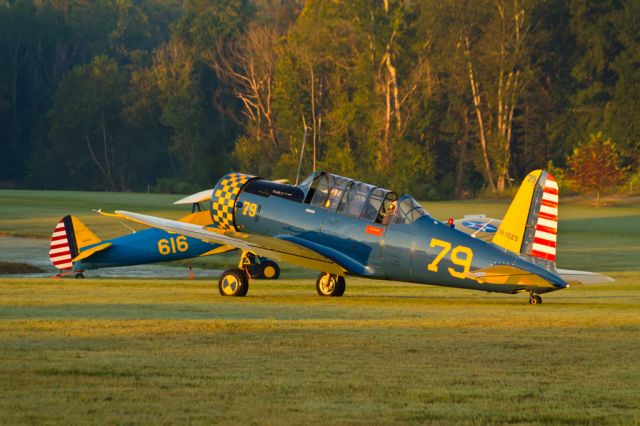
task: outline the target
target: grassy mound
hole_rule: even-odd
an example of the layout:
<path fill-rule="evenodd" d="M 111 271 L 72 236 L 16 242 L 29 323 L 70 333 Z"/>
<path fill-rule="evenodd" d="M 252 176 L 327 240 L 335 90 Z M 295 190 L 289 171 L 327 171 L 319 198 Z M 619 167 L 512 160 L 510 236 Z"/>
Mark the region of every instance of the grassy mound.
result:
<path fill-rule="evenodd" d="M 12 262 L 0 262 L 0 274 L 18 274 L 41 273 L 46 271 L 39 268 L 29 264 L 24 263 Z"/>

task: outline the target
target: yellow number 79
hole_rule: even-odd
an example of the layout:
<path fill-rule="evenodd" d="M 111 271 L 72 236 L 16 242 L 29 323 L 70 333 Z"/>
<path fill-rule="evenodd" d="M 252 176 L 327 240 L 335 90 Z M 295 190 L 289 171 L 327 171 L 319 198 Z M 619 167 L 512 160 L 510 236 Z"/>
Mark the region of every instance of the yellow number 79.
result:
<path fill-rule="evenodd" d="M 471 266 L 473 254 L 471 249 L 469 247 L 461 246 L 456 246 L 451 250 L 451 243 L 441 240 L 433 238 L 431 239 L 429 247 L 441 247 L 442 249 L 438 255 L 434 259 L 431 263 L 427 265 L 428 270 L 434 272 L 438 272 L 438 265 L 443 258 L 451 251 L 450 258 L 452 263 L 459 266 L 462 266 L 463 270 L 459 271 L 451 267 L 447 268 L 450 275 L 457 278 L 466 278 Z"/>
<path fill-rule="evenodd" d="M 243 215 L 247 215 L 254 218 L 257 212 L 258 205 L 254 203 L 246 202 L 244 205 L 242 212 Z"/>

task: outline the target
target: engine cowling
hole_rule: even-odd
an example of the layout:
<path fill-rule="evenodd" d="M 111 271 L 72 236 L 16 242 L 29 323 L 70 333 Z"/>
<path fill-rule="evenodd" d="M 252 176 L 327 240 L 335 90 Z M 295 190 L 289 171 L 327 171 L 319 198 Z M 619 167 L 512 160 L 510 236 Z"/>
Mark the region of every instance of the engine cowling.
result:
<path fill-rule="evenodd" d="M 256 176 L 239 173 L 229 173 L 219 180 L 212 191 L 210 212 L 214 224 L 219 228 L 223 230 L 237 230 L 235 219 L 235 206 L 239 195 L 243 187 L 250 181 L 257 178 Z"/>

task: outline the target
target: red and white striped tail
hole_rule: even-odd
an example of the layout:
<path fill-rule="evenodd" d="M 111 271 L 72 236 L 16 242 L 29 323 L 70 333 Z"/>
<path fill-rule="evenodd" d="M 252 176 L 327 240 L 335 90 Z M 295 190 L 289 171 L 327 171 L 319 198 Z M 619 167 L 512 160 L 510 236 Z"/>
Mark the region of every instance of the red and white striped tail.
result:
<path fill-rule="evenodd" d="M 557 229 L 558 225 L 558 185 L 553 175 L 547 172 L 545 182 L 543 188 L 543 193 L 536 225 L 533 243 L 531 247 L 531 256 L 545 259 L 554 262 L 556 258 Z"/>
<path fill-rule="evenodd" d="M 68 270 L 73 267 L 72 256 L 72 250 L 67 232 L 67 226 L 64 224 L 72 221 L 65 221 L 66 217 L 61 219 L 55 228 L 51 238 L 49 256 L 52 263 L 57 269 L 64 270 Z M 73 228 L 68 231 L 73 232 Z"/>

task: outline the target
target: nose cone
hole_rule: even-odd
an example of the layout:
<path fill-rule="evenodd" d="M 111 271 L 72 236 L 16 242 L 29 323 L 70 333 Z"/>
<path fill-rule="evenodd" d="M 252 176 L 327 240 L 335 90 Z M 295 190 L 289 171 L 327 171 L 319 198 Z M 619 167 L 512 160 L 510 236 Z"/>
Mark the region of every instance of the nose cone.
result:
<path fill-rule="evenodd" d="M 237 198 L 243 187 L 247 182 L 254 178 L 254 176 L 240 173 L 229 173 L 219 180 L 213 190 L 211 197 L 211 214 L 214 224 L 219 228 L 223 230 L 235 230 L 234 219 L 234 209 Z"/>

